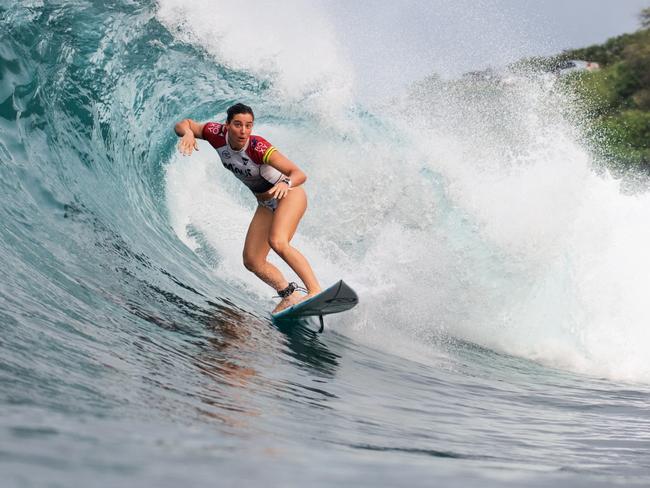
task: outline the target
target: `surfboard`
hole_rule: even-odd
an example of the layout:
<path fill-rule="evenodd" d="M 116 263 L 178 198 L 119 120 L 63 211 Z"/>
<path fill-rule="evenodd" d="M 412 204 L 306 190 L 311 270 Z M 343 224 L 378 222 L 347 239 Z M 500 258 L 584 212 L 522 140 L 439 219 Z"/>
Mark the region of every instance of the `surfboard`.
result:
<path fill-rule="evenodd" d="M 321 333 L 324 327 L 323 316 L 325 315 L 338 313 L 349 310 L 358 304 L 358 297 L 355 291 L 342 280 L 341 280 L 318 294 L 272 315 L 274 320 L 291 320 L 315 316 L 319 317 L 321 327 L 319 331 Z"/>

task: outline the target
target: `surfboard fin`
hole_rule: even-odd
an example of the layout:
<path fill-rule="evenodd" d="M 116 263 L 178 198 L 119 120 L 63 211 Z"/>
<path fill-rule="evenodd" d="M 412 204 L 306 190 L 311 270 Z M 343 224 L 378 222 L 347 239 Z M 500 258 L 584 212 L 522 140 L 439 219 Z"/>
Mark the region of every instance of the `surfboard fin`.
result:
<path fill-rule="evenodd" d="M 319 328 L 318 333 L 322 333 L 324 329 L 324 320 L 322 315 L 319 315 L 320 329 Z"/>

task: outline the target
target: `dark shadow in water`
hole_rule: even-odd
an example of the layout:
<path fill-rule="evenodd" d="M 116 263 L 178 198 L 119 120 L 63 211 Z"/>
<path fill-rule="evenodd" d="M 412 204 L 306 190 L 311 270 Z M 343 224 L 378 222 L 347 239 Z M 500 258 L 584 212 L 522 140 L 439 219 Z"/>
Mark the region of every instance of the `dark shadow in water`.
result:
<path fill-rule="evenodd" d="M 248 394 L 263 390 L 274 395 L 285 395 L 303 398 L 303 401 L 315 401 L 319 407 L 325 408 L 323 403 L 334 396 L 327 391 L 296 383 L 293 378 L 271 379 L 255 368 L 265 367 L 280 355 L 287 355 L 298 360 L 298 365 L 321 378 L 334 376 L 338 365 L 338 356 L 327 349 L 314 332 L 297 324 L 281 331 L 286 341 L 279 341 L 280 336 L 274 328 L 269 327 L 270 321 L 257 317 L 229 302 L 222 304 L 210 302 L 211 310 L 210 318 L 205 324 L 206 329 L 212 332 L 201 352 L 193 359 L 201 373 L 216 381 L 203 386 L 205 391 L 201 399 L 205 404 L 214 408 L 201 412 L 234 427 L 246 427 L 248 418 L 257 416 L 261 414 L 248 399 Z"/>
<path fill-rule="evenodd" d="M 359 444 L 355 445 L 350 445 L 351 448 L 365 450 L 381 452 L 398 453 L 422 455 L 440 458 L 465 459 L 482 460 L 493 460 L 498 458 L 486 455 L 471 455 L 458 453 L 450 451 L 440 451 L 433 449 L 419 448 L 397 447 L 382 446 L 366 444 Z"/>
<path fill-rule="evenodd" d="M 137 280 L 140 298 L 137 303 L 130 300 L 123 305 L 134 315 L 164 329 L 179 332 L 183 338 L 192 337 L 194 346 L 200 348 L 189 359 L 203 376 L 209 378 L 209 382 L 201 382 L 194 394 L 206 408 L 196 408 L 199 414 L 235 428 L 248 427 L 248 419 L 262 414 L 248 397 L 263 389 L 278 394 L 299 395 L 298 391 L 310 389 L 288 378 L 283 380 L 270 380 L 258 368 L 278 357 L 284 355 L 294 359 L 299 367 L 322 380 L 333 377 L 337 370 L 340 356 L 330 351 L 310 325 L 295 322 L 275 328 L 270 320 L 261 318 L 239 307 L 226 298 L 211 299 L 205 308 L 192 304 L 170 291 L 161 289 L 131 275 L 130 280 Z M 321 387 L 319 392 L 311 391 L 317 395 L 319 404 L 332 396 Z M 174 312 L 163 315 L 158 312 L 169 308 L 171 304 Z M 144 307 L 149 308 L 153 302 L 156 313 L 145 312 Z M 173 351 L 176 360 L 186 360 L 179 356 L 179 351 Z M 287 387 L 294 389 L 295 393 L 287 393 Z M 160 301 L 167 302 L 167 306 L 161 306 Z M 201 325 L 200 331 L 195 328 L 197 324 Z"/>
<path fill-rule="evenodd" d="M 338 361 L 341 356 L 333 352 L 321 341 L 321 334 L 317 333 L 313 320 L 303 319 L 297 320 L 273 321 L 273 325 L 286 336 L 290 354 L 302 364 L 309 368 L 314 370 L 319 373 L 329 376 L 333 376 L 338 368 Z"/>

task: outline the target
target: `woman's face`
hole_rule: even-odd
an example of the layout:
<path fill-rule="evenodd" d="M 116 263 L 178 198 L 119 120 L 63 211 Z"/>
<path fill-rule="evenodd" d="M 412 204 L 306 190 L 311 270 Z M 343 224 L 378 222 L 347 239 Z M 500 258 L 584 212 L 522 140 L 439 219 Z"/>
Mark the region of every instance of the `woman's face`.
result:
<path fill-rule="evenodd" d="M 252 115 L 247 113 L 242 114 L 237 114 L 233 116 L 232 120 L 226 124 L 227 131 L 228 129 L 229 142 L 232 148 L 237 150 L 242 148 L 246 143 L 251 134 L 254 120 Z"/>

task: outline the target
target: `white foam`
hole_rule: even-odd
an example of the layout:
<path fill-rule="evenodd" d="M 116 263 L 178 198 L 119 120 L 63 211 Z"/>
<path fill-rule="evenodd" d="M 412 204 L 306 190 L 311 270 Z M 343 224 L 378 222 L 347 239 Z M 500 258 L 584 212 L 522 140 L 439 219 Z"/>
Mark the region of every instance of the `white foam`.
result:
<path fill-rule="evenodd" d="M 353 79 L 352 71 L 339 46 L 333 27 L 323 9 L 316 3 L 296 0 L 281 2 L 268 2 L 261 0 L 253 0 L 246 2 L 234 2 L 223 0 L 196 0 L 190 5 L 181 0 L 159 0 L 158 18 L 183 40 L 201 46 L 223 65 L 231 69 L 240 70 L 271 81 L 275 92 L 273 96 L 295 103 L 300 103 L 303 109 L 313 107 L 312 113 L 333 115 L 352 103 L 351 94 Z"/>
<path fill-rule="evenodd" d="M 556 108 L 572 102 L 548 84 L 522 79 L 502 97 L 517 105 L 514 112 L 489 91 L 477 101 L 498 108 L 498 121 L 492 120 L 490 110 L 477 110 L 476 101 L 469 103 L 461 97 L 440 106 L 423 138 L 428 141 L 421 150 L 430 155 L 429 163 L 445 182 L 445 195 L 459 216 L 466 218 L 465 232 L 446 237 L 457 240 L 448 271 L 436 264 L 430 267 L 432 297 L 442 296 L 429 311 L 431 316 L 441 317 L 452 335 L 559 367 L 629 381 L 650 381 L 650 367 L 645 358 L 650 346 L 650 308 L 644 303 L 646 290 L 650 289 L 650 226 L 646 225 L 650 214 L 650 194 L 626 195 L 620 191 L 620 183 L 607 174 L 600 176 L 593 173 L 591 155 L 579 144 L 577 131 Z M 444 281 L 451 296 L 438 291 Z M 454 307 L 445 306 L 448 299 L 461 305 Z"/>

